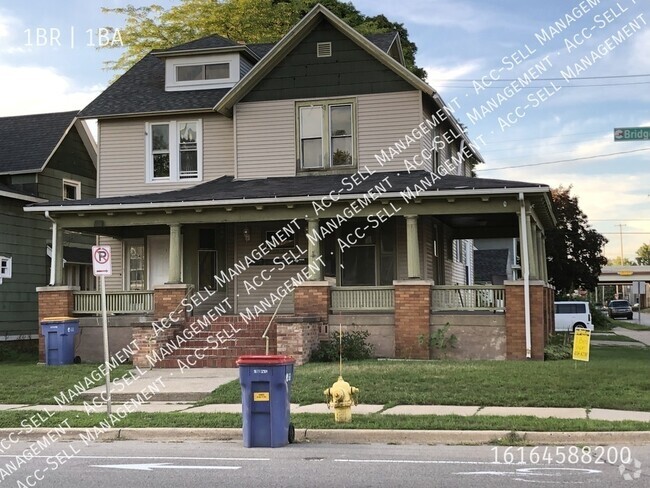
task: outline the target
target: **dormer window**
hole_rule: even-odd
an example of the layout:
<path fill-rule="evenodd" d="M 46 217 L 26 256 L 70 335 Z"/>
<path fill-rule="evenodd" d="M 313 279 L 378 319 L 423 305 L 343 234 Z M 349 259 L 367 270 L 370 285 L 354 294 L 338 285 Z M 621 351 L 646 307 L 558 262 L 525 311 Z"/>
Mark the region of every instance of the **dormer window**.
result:
<path fill-rule="evenodd" d="M 227 80 L 230 76 L 230 63 L 215 63 L 213 64 L 190 65 L 176 66 L 176 81 L 179 82 L 198 81 L 207 80 Z"/>
<path fill-rule="evenodd" d="M 240 68 L 240 60 L 239 53 L 196 56 L 179 56 L 166 59 L 166 91 L 172 91 L 224 88 L 230 88 L 239 80 Z"/>

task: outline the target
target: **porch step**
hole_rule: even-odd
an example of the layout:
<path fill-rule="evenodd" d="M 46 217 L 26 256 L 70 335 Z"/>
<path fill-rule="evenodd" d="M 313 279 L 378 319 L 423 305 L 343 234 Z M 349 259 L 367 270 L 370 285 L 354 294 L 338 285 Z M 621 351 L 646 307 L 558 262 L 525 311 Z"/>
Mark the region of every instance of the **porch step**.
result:
<path fill-rule="evenodd" d="M 181 343 L 179 348 L 175 350 L 169 355 L 156 363 L 156 368 L 179 368 L 180 361 L 191 368 L 227 368 L 236 367 L 236 360 L 243 355 L 266 355 L 266 341 L 262 335 L 268 324 L 270 317 L 261 317 L 257 320 L 246 323 L 238 316 L 222 316 L 211 322 L 205 329 L 201 330 L 203 326 L 197 323 L 198 319 L 194 317 L 186 326 L 187 334 L 191 339 Z M 273 324 L 269 330 L 269 354 L 276 354 L 276 330 Z M 193 325 L 198 332 L 191 331 Z M 182 329 L 177 335 L 182 335 Z"/>

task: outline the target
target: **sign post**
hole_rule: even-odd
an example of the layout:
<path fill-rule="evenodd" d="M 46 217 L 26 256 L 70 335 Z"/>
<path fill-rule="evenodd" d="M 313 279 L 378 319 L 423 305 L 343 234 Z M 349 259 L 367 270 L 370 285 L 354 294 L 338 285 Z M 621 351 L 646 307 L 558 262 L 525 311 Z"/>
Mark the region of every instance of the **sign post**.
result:
<path fill-rule="evenodd" d="M 101 307 L 102 315 L 103 340 L 105 369 L 106 389 L 107 414 L 111 416 L 111 399 L 110 380 L 109 357 L 108 331 L 107 324 L 107 312 L 105 282 L 105 276 L 109 276 L 112 274 L 111 251 L 110 246 L 92 246 L 93 275 L 99 276 L 100 280 Z"/>
<path fill-rule="evenodd" d="M 588 329 L 580 328 L 576 328 L 574 332 L 573 353 L 573 359 L 577 361 L 589 361 L 590 343 L 590 337 L 591 333 Z"/>

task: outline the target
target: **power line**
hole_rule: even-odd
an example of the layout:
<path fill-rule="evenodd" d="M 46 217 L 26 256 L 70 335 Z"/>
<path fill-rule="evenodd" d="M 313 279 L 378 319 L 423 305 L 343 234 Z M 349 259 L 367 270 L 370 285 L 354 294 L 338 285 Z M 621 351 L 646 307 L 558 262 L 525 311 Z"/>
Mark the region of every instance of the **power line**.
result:
<path fill-rule="evenodd" d="M 646 77 L 650 77 L 650 74 L 632 74 L 630 75 L 621 75 L 599 76 L 587 76 L 576 78 L 574 79 L 579 80 L 587 80 L 610 79 L 621 79 L 625 78 Z M 453 79 L 433 78 L 434 80 L 439 81 L 450 81 L 469 82 L 480 81 L 475 79 Z M 537 78 L 536 81 L 558 81 L 565 80 L 565 78 L 562 77 L 558 78 Z M 517 81 L 517 79 L 500 79 L 497 81 Z"/>
<path fill-rule="evenodd" d="M 571 162 L 596 159 L 627 154 L 650 151 L 650 147 L 649 148 L 641 149 L 626 151 L 583 157 L 560 160 L 526 164 L 511 166 L 506 166 L 491 168 L 477 168 L 476 171 L 490 171 L 506 169 L 515 169 L 520 168 L 555 164 L 567 162 Z"/>
<path fill-rule="evenodd" d="M 614 83 L 590 84 L 582 84 L 578 85 L 572 84 L 563 84 L 556 87 L 558 88 L 580 88 L 603 87 L 614 87 L 638 85 L 646 85 L 650 84 L 650 80 L 646 82 Z M 460 89 L 471 88 L 467 85 L 457 85 L 435 84 L 440 88 L 447 88 Z M 521 86 L 520 89 L 529 90 L 534 90 L 546 87 L 548 85 L 533 85 L 531 86 Z M 504 89 L 510 85 L 504 85 L 502 86 L 491 86 L 481 87 L 484 89 Z"/>

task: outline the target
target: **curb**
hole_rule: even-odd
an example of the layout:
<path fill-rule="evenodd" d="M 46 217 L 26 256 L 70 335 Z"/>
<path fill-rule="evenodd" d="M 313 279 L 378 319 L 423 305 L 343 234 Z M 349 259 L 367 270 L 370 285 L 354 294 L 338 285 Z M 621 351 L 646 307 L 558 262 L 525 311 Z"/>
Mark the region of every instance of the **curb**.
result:
<path fill-rule="evenodd" d="M 516 436 L 518 445 L 605 445 L 615 444 L 638 445 L 650 445 L 650 431 L 609 432 L 555 432 L 472 431 L 444 430 L 429 431 L 421 430 L 381 430 L 359 429 L 297 429 L 296 434 L 296 443 L 368 444 L 372 443 L 387 444 L 412 444 L 481 445 L 492 444 L 502 439 Z M 125 428 L 121 429 L 109 429 L 96 437 L 99 442 L 124 440 L 170 442 L 197 441 L 242 441 L 242 430 L 238 428 Z M 80 434 L 88 435 L 87 430 L 83 428 L 66 429 L 57 440 L 72 441 L 81 441 Z M 24 433 L 19 437 L 24 441 L 39 441 L 53 429 L 45 428 L 32 429 L 29 434 Z M 0 437 L 4 438 L 17 430 L 3 427 L 0 431 Z"/>

